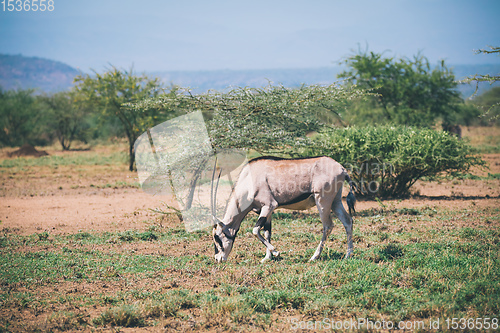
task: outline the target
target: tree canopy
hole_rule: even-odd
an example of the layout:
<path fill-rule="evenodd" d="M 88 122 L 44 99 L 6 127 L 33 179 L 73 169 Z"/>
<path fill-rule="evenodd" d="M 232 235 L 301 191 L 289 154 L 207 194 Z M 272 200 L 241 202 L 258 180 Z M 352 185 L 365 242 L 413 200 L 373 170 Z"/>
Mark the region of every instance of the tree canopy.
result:
<path fill-rule="evenodd" d="M 432 68 L 427 58 L 419 54 L 412 59 L 403 58 L 399 59 L 391 58 L 384 58 L 382 54 L 373 52 L 360 52 L 347 58 L 344 62 L 348 69 L 337 76 L 343 78 L 349 82 L 357 84 L 360 88 L 364 88 L 375 94 L 371 108 L 381 108 L 381 118 L 377 122 L 383 122 L 407 125 L 427 127 L 432 126 L 438 117 L 446 121 L 457 109 L 461 101 L 457 89 L 457 83 L 452 71 L 442 61 L 436 66 Z"/>
<path fill-rule="evenodd" d="M 85 118 L 90 112 L 89 108 L 82 104 L 75 102 L 75 94 L 72 92 L 60 92 L 51 95 L 39 97 L 46 106 L 46 113 L 45 117 L 47 121 L 47 125 L 54 130 L 56 136 L 63 150 L 69 150 L 73 141 L 77 139 L 86 142 L 86 131 L 89 126 Z"/>
<path fill-rule="evenodd" d="M 38 111 L 40 106 L 36 98 L 33 94 L 34 90 L 14 90 L 4 91 L 0 88 L 0 144 L 8 146 L 19 146 L 26 143 L 35 144 L 40 141 L 39 136 L 41 128 L 39 122 L 42 114 Z"/>
<path fill-rule="evenodd" d="M 100 111 L 103 117 L 114 117 L 118 118 L 123 126 L 123 130 L 127 138 L 129 145 L 129 168 L 132 172 L 134 168 L 134 143 L 138 136 L 145 130 L 154 124 L 156 115 L 153 109 L 141 110 L 143 109 L 133 109 L 123 106 L 127 103 L 133 103 L 145 99 L 157 96 L 162 92 L 160 80 L 156 78 L 152 79 L 144 75 L 139 76 L 135 75 L 132 69 L 128 71 L 119 69 L 112 67 L 102 74 L 95 72 L 94 75 L 80 75 L 75 78 L 76 85 L 75 89 L 81 96 L 80 102 L 85 103 L 90 103 Z"/>
<path fill-rule="evenodd" d="M 309 140 L 305 134 L 318 130 L 327 124 L 321 121 L 315 112 L 318 108 L 338 116 L 338 112 L 345 106 L 347 101 L 363 96 L 363 92 L 354 86 L 348 88 L 337 85 L 321 86 L 317 85 L 305 86 L 296 89 L 270 85 L 264 88 L 239 88 L 224 92 L 210 91 L 204 94 L 192 95 L 189 90 L 175 89 L 168 94 L 133 104 L 132 108 L 138 112 L 142 110 L 155 109 L 165 112 L 173 112 L 181 110 L 185 112 L 202 111 L 207 121 L 208 132 L 214 148 L 235 148 L 252 149 L 262 153 L 282 152 L 284 147 L 300 146 Z"/>

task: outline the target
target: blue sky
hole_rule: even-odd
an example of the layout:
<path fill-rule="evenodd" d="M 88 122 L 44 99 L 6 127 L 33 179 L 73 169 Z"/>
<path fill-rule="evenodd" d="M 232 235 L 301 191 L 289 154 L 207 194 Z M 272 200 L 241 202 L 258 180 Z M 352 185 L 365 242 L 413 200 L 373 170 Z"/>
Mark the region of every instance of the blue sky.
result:
<path fill-rule="evenodd" d="M 125 68 L 133 66 L 136 71 L 242 69 L 305 68 L 332 66 L 358 48 L 379 52 L 387 51 L 388 56 L 412 56 L 419 51 L 434 63 L 443 58 L 449 64 L 500 64 L 500 57 L 492 55 L 475 55 L 472 50 L 500 43 L 500 0 L 377 0 L 327 1 L 319 0 L 297 1 L 291 0 L 211 1 L 107 0 L 54 0 L 54 12 L 12 12 L 0 10 L 0 53 L 34 56 L 58 60 L 85 71 L 90 69 L 101 70 L 109 64 Z"/>

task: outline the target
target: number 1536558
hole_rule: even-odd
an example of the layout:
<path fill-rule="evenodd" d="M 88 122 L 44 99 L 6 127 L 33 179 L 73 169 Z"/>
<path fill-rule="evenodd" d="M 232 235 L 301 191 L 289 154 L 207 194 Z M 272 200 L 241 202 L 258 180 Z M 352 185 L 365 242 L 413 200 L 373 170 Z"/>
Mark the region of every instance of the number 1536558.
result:
<path fill-rule="evenodd" d="M 3 11 L 16 11 L 20 12 L 22 11 L 26 12 L 31 11 L 37 12 L 35 11 L 52 11 L 55 9 L 55 5 L 54 0 L 2 0 L 1 3 L 2 7 L 1 7 Z"/>

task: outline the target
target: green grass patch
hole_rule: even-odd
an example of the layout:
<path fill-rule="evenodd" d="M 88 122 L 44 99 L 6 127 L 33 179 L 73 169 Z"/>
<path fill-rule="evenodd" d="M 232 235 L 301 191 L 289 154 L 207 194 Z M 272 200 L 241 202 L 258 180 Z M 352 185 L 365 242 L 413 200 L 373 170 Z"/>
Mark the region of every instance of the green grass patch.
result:
<path fill-rule="evenodd" d="M 99 233 L 84 231 L 69 235 L 54 235 L 43 233 L 26 236 L 5 233 L 0 240 L 0 311 L 11 314 L 0 321 L 0 326 L 15 330 L 17 311 L 35 315 L 55 308 L 43 323 L 43 330 L 62 330 L 101 329 L 107 327 L 175 327 L 179 330 L 197 331 L 214 330 L 250 330 L 263 331 L 290 327 L 282 321 L 290 316 L 321 320 L 325 318 L 367 318 L 397 321 L 414 319 L 425 320 L 432 318 L 497 318 L 500 310 L 500 231 L 497 226 L 499 208 L 450 210 L 430 207 L 393 209 L 388 205 L 376 211 L 361 211 L 355 222 L 355 257 L 344 261 L 345 232 L 338 222 L 321 256 L 315 263 L 308 262 L 321 236 L 321 224 L 315 214 L 304 215 L 280 212 L 274 217 L 273 242 L 282 253 L 281 258 L 265 264 L 259 264 L 265 249 L 251 236 L 241 231 L 229 261 L 223 264 L 213 263 L 213 243 L 207 232 L 188 233 L 181 228 Z M 470 222 L 468 226 L 445 228 L 435 226 L 457 220 Z M 134 250 L 142 247 L 154 249 L 145 253 Z M 478 219 L 491 221 L 478 224 Z"/>
<path fill-rule="evenodd" d="M 123 165 L 127 160 L 127 155 L 123 152 L 112 152 L 104 154 L 97 152 L 82 152 L 76 154 L 54 155 L 44 156 L 37 158 L 30 158 L 32 157 L 24 158 L 0 159 L 0 168 L 19 168 L 37 166 L 48 166 L 50 167 L 80 165 L 80 166 L 103 165 Z"/>

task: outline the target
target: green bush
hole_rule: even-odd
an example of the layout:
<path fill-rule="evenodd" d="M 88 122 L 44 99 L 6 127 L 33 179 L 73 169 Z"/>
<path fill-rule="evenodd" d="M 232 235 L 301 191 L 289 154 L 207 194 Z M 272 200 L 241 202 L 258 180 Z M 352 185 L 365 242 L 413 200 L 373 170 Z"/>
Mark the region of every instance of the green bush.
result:
<path fill-rule="evenodd" d="M 472 147 L 464 140 L 459 140 L 454 136 L 442 131 L 401 126 L 383 126 L 381 127 L 365 127 L 361 128 L 353 127 L 332 130 L 320 134 L 315 138 L 312 146 L 300 152 L 300 156 L 313 156 L 324 155 L 332 157 L 348 169 L 350 175 L 357 185 L 357 194 L 362 195 L 384 197 L 398 197 L 410 195 L 410 187 L 423 177 L 433 178 L 444 173 L 453 174 L 467 171 L 473 166 L 482 166 L 486 163 L 478 156 L 474 154 Z"/>

